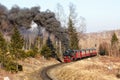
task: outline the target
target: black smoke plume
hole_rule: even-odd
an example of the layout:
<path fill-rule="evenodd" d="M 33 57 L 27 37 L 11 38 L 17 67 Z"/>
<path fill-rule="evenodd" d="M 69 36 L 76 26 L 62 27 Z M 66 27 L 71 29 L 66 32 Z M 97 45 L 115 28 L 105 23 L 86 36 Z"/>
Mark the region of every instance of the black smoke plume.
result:
<path fill-rule="evenodd" d="M 53 33 L 57 39 L 58 38 L 60 41 L 61 39 L 62 45 L 63 45 L 67 47 L 68 43 L 67 33 L 66 33 L 64 28 L 62 28 L 60 23 L 55 17 L 55 16 L 54 12 L 52 12 L 49 10 L 44 11 L 40 11 L 40 7 L 38 6 L 37 6 L 30 8 L 20 8 L 19 6 L 15 5 L 9 10 L 4 6 L 5 5 L 0 4 L 0 31 L 8 35 L 11 35 L 12 34 L 12 30 L 15 25 L 20 31 L 25 33 L 26 34 L 22 34 L 25 36 L 29 34 L 34 34 L 29 32 L 31 22 L 33 21 L 37 23 L 38 27 L 37 29 L 42 29 L 39 27 L 42 27 L 46 29 L 49 33 Z M 40 30 L 38 30 L 38 34 L 40 34 Z"/>

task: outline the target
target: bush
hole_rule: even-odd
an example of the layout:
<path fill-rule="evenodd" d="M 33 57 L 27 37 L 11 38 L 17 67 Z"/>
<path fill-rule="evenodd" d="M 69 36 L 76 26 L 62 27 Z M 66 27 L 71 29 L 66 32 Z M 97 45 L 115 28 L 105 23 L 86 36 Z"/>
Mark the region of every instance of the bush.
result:
<path fill-rule="evenodd" d="M 28 56 L 26 55 L 24 50 L 18 50 L 18 56 L 17 57 L 18 59 L 25 58 Z"/>
<path fill-rule="evenodd" d="M 2 63 L 4 59 L 4 57 L 0 52 L 0 63 Z"/>
<path fill-rule="evenodd" d="M 35 57 L 36 55 L 36 54 L 33 50 L 29 50 L 25 53 L 27 57 Z"/>
<path fill-rule="evenodd" d="M 18 69 L 19 71 L 23 71 L 23 69 L 22 65 L 18 65 Z"/>
<path fill-rule="evenodd" d="M 117 78 L 120 78 L 120 69 L 118 69 L 118 71 L 116 75 Z"/>
<path fill-rule="evenodd" d="M 104 49 L 100 49 L 99 52 L 100 55 L 105 55 L 106 54 Z"/>
<path fill-rule="evenodd" d="M 34 47 L 33 49 L 29 50 L 26 51 L 25 54 L 26 57 L 33 57 L 38 56 L 36 55 L 40 52 L 38 52 L 38 48 Z"/>
<path fill-rule="evenodd" d="M 102 42 L 104 43 L 100 44 L 99 49 L 99 54 L 102 55 L 108 55 L 108 44 L 106 42 Z"/>
<path fill-rule="evenodd" d="M 21 71 L 23 70 L 22 65 L 19 65 L 19 64 L 12 61 L 5 61 L 3 64 L 3 68 L 8 71 L 9 71 L 13 72 L 11 73 Z"/>

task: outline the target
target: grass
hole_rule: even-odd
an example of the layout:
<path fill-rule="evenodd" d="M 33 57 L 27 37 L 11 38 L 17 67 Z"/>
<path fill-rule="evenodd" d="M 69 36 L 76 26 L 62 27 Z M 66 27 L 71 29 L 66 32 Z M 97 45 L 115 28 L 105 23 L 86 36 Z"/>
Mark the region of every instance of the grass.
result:
<path fill-rule="evenodd" d="M 57 67 L 57 68 L 50 71 L 50 74 L 53 74 L 56 78 L 57 76 L 57 80 L 118 80 L 120 79 L 116 77 L 117 69 L 119 66 L 117 65 L 120 65 L 120 61 L 119 63 L 118 60 L 114 60 L 113 58 L 111 62 L 111 59 L 112 58 L 106 57 L 94 57 L 96 58 L 91 58 L 83 60 L 78 61 L 74 63 L 71 63 L 65 66 L 59 67 Z"/>
<path fill-rule="evenodd" d="M 40 72 L 42 69 L 44 67 L 58 63 L 53 59 L 50 59 L 49 61 L 45 59 L 44 60 L 41 56 L 40 58 L 36 59 L 38 58 L 28 58 L 23 61 L 19 61 L 19 64 L 20 62 L 23 66 L 23 71 L 16 74 L 15 73 L 12 80 L 42 80 L 40 76 Z"/>

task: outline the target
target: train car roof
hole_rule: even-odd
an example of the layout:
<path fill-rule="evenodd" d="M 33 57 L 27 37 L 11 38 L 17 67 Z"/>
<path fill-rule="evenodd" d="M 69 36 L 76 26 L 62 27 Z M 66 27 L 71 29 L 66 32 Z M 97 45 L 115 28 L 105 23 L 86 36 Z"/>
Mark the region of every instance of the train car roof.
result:
<path fill-rule="evenodd" d="M 86 48 L 88 49 L 84 49 L 76 50 L 71 50 L 74 51 L 84 51 L 93 50 L 97 50 L 94 48 Z"/>
<path fill-rule="evenodd" d="M 85 51 L 85 49 L 81 49 L 80 51 Z"/>
<path fill-rule="evenodd" d="M 78 50 L 72 50 L 75 51 L 80 51 Z"/>
<path fill-rule="evenodd" d="M 88 50 L 92 50 L 90 49 L 85 49 Z"/>
<path fill-rule="evenodd" d="M 91 48 L 91 50 L 97 50 L 95 48 Z"/>
<path fill-rule="evenodd" d="M 88 48 L 90 49 L 85 49 L 88 50 L 95 50 L 95 48 Z"/>

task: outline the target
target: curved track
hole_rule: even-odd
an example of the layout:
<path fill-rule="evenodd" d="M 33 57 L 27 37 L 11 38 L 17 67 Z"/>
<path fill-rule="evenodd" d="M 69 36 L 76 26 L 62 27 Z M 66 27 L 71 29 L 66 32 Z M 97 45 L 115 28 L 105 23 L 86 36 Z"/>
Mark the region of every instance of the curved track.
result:
<path fill-rule="evenodd" d="M 60 63 L 58 64 L 52 65 L 48 67 L 43 68 L 43 70 L 42 70 L 40 75 L 43 80 L 53 80 L 47 73 L 47 71 L 51 69 L 61 65 L 65 63 Z"/>
<path fill-rule="evenodd" d="M 66 63 L 60 63 L 53 65 L 43 68 L 40 75 L 42 79 L 43 80 L 53 80 L 48 74 L 48 72 L 47 74 L 48 70 L 52 69 L 58 66 L 65 64 L 69 64 L 77 61 L 72 61 L 74 62 Z M 82 58 L 82 59 L 86 59 L 87 58 Z M 80 60 L 81 60 L 81 59 L 80 59 Z"/>

